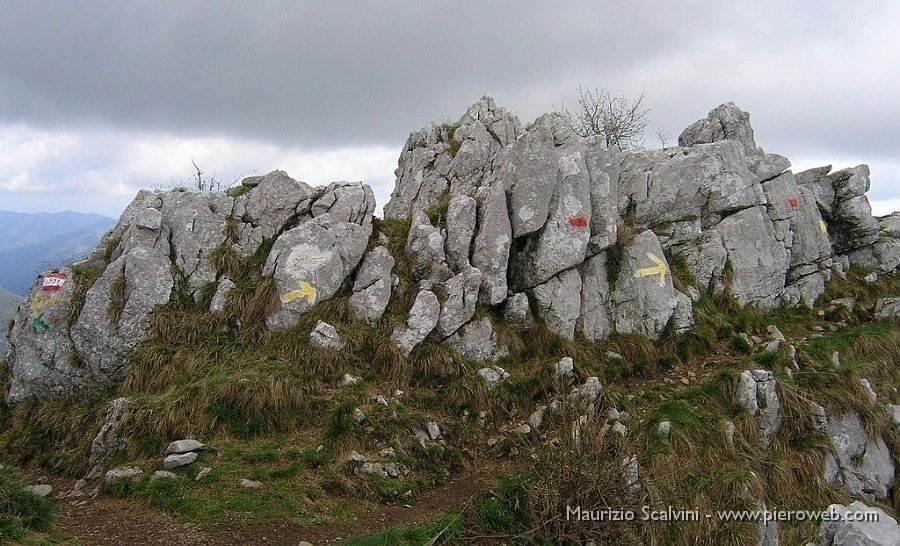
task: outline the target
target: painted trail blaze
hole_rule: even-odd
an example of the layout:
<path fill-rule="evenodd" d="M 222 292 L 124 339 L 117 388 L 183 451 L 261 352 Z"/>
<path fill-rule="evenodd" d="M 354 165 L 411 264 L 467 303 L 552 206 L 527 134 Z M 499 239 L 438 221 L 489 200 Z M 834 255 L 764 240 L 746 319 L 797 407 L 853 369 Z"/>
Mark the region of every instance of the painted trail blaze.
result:
<path fill-rule="evenodd" d="M 41 290 L 46 291 L 55 292 L 60 290 L 69 277 L 64 273 L 52 273 L 45 276 L 43 279 Z"/>
<path fill-rule="evenodd" d="M 571 226 L 579 228 L 584 228 L 588 226 L 588 220 L 584 217 L 570 217 L 568 221 Z"/>
<path fill-rule="evenodd" d="M 791 198 L 787 200 L 792 209 L 797 209 L 799 206 L 799 200 L 795 198 Z"/>

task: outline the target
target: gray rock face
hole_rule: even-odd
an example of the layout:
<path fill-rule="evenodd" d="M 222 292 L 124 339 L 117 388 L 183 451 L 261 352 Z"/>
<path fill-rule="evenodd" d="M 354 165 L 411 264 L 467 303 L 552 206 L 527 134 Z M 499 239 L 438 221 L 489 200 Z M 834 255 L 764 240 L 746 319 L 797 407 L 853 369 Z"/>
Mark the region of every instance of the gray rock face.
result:
<path fill-rule="evenodd" d="M 328 300 L 336 294 L 348 276 L 358 266 L 366 247 L 372 228 L 348 222 L 332 222 L 329 214 L 323 214 L 282 234 L 273 245 L 263 271 L 263 275 L 273 275 L 278 287 L 280 308 L 267 318 L 267 326 L 274 330 L 286 330 L 296 325 L 299 314 L 310 309 L 317 303 Z"/>
<path fill-rule="evenodd" d="M 329 349 L 339 351 L 344 348 L 344 344 L 336 329 L 331 325 L 322 321 L 318 321 L 314 328 L 310 333 L 310 345 L 314 347 Z"/>
<path fill-rule="evenodd" d="M 478 374 L 486 384 L 488 390 L 492 390 L 511 377 L 505 370 L 496 366 L 487 368 L 483 368 L 479 370 Z"/>
<path fill-rule="evenodd" d="M 872 508 L 858 501 L 854 502 L 847 506 L 835 504 L 828 507 L 827 512 L 835 515 L 821 524 L 818 539 L 819 546 L 900 546 L 900 526 L 895 519 L 879 508 Z"/>
<path fill-rule="evenodd" d="M 548 329 L 558 335 L 570 339 L 574 339 L 575 327 L 581 312 L 581 304 L 580 297 L 582 285 L 582 281 L 577 271 L 569 270 L 561 273 L 547 282 L 531 290 L 531 294 L 535 301 L 539 314 L 543 319 Z"/>
<path fill-rule="evenodd" d="M 580 270 L 582 281 L 581 291 L 580 314 L 576 323 L 576 329 L 582 333 L 587 339 L 594 341 L 607 339 L 613 331 L 613 324 L 611 320 L 610 299 L 611 291 L 608 272 L 608 259 L 606 253 L 600 253 L 588 259 L 581 265 Z"/>
<path fill-rule="evenodd" d="M 233 218 L 240 219 L 235 247 L 240 256 L 249 256 L 258 248 L 264 239 L 271 238 L 281 231 L 297 213 L 298 204 L 308 201 L 315 193 L 309 185 L 292 179 L 284 171 L 273 171 L 252 181 L 253 185 L 251 190 L 235 200 Z"/>
<path fill-rule="evenodd" d="M 507 275 L 510 249 L 512 241 L 511 223 L 507 211 L 505 192 L 502 183 L 496 183 L 479 189 L 478 196 L 483 200 L 478 212 L 478 226 L 472 253 L 472 265 L 480 270 L 483 276 L 483 285 L 480 298 L 482 303 L 489 305 L 496 305 L 504 301 L 507 296 L 508 284 Z"/>
<path fill-rule="evenodd" d="M 125 363 L 152 333 L 151 318 L 156 307 L 167 303 L 175 296 L 188 295 L 199 301 L 206 290 L 218 283 L 211 306 L 212 313 L 224 310 L 227 292 L 235 285 L 224 276 L 228 265 L 222 256 L 240 259 L 255 252 L 264 239 L 276 238 L 266 274 L 275 275 L 283 305 L 268 321 L 274 330 L 293 326 L 297 314 L 318 301 L 325 301 L 337 291 L 357 265 L 371 233 L 371 214 L 375 206 L 371 189 L 359 183 L 335 183 L 316 191 L 278 171 L 245 181 L 243 194 L 235 198 L 223 192 L 197 191 L 139 192 L 102 244 L 76 267 L 44 274 L 19 312 L 12 336 L 9 363 L 13 373 L 6 401 L 13 404 L 32 398 L 79 398 L 122 381 Z M 75 285 L 91 281 L 80 309 L 72 309 Z M 286 226 L 298 226 L 282 234 Z"/>
<path fill-rule="evenodd" d="M 422 211 L 416 211 L 413 217 L 405 250 L 412 260 L 415 276 L 421 279 L 430 279 L 436 282 L 441 282 L 450 277 L 450 270 L 447 264 L 444 249 L 444 239 L 439 229 L 432 225 L 428 217 Z"/>
<path fill-rule="evenodd" d="M 761 434 L 760 439 L 760 446 L 768 448 L 780 429 L 781 425 L 781 405 L 777 390 L 777 383 L 772 373 L 765 370 L 745 370 L 740 375 L 735 394 L 735 403 L 745 408 L 753 415 L 758 416 Z"/>
<path fill-rule="evenodd" d="M 124 411 L 127 407 L 129 401 L 124 398 L 117 398 L 111 404 L 107 412 L 103 423 L 97 435 L 92 442 L 88 464 L 92 467 L 100 463 L 106 458 L 123 452 L 127 446 L 126 437 L 121 433 L 120 426 Z"/>
<path fill-rule="evenodd" d="M 448 337 L 473 317 L 478 299 L 479 290 L 482 280 L 481 272 L 477 269 L 471 267 L 443 283 L 442 290 L 446 299 L 442 304 L 436 331 L 441 337 Z"/>
<path fill-rule="evenodd" d="M 477 203 L 473 198 L 466 195 L 457 195 L 450 200 L 447 211 L 445 252 L 447 261 L 454 271 L 460 271 L 470 266 L 469 256 L 476 226 Z"/>
<path fill-rule="evenodd" d="M 825 477 L 828 482 L 839 484 L 851 494 L 881 500 L 886 499 L 889 491 L 894 483 L 894 461 L 882 437 L 869 438 L 858 414 L 848 413 L 841 416 L 827 416 L 827 433 L 834 449 L 834 455 L 827 458 L 825 464 Z"/>
<path fill-rule="evenodd" d="M 458 331 L 447 339 L 446 343 L 457 352 L 477 362 L 483 362 L 503 358 L 509 354 L 508 349 L 502 344 L 493 327 L 489 318 L 486 317 L 474 320 L 461 327 Z"/>
<path fill-rule="evenodd" d="M 900 317 L 900 297 L 896 298 L 881 298 L 877 300 L 875 310 L 876 315 L 881 318 L 896 318 Z"/>
<path fill-rule="evenodd" d="M 728 102 L 717 107 L 709 112 L 707 118 L 699 120 L 684 130 L 678 138 L 679 146 L 686 147 L 717 142 L 724 140 L 730 140 L 739 142 L 748 154 L 757 152 L 757 147 L 754 138 L 754 132 L 750 124 L 750 117 L 748 113 L 741 110 L 732 102 Z"/>
<path fill-rule="evenodd" d="M 440 312 L 440 304 L 435 294 L 427 290 L 421 290 L 417 296 L 410 311 L 408 319 L 405 324 L 397 326 L 392 333 L 391 339 L 406 356 L 431 333 L 438 323 Z"/>
<path fill-rule="evenodd" d="M 664 223 L 702 220 L 713 224 L 719 216 L 766 203 L 764 192 L 749 170 L 743 148 L 737 142 L 726 140 L 693 148 L 644 151 L 627 155 L 622 168 L 622 178 L 620 182 L 619 205 L 620 212 L 633 208 L 636 225 L 643 227 L 649 227 Z"/>
<path fill-rule="evenodd" d="M 389 303 L 392 290 L 392 281 L 391 274 L 395 263 L 394 259 L 385 247 L 379 245 L 366 254 L 357 273 L 353 288 L 353 292 L 348 302 L 350 309 L 356 317 L 370 324 L 376 323 L 383 315 Z"/>
<path fill-rule="evenodd" d="M 527 294 L 523 293 L 519 293 L 509 297 L 506 301 L 504 312 L 504 322 L 511 327 L 520 330 L 526 330 L 532 326 L 534 322 L 529 300 Z"/>
<path fill-rule="evenodd" d="M 228 293 L 236 286 L 230 279 L 224 278 L 219 283 L 210 303 L 210 312 L 214 313 L 224 311 L 226 306 Z"/>
<path fill-rule="evenodd" d="M 677 305 L 669 267 L 657 237 L 650 231 L 645 231 L 634 238 L 632 242 L 623 249 L 620 267 L 611 298 L 613 308 L 616 331 L 620 333 L 637 333 L 656 340 L 663 333 Z"/>
<path fill-rule="evenodd" d="M 551 277 L 584 261 L 591 232 L 590 226 L 591 214 L 590 176 L 583 156 L 581 143 L 565 119 L 555 116 L 545 116 L 538 119 L 523 139 L 510 148 L 511 153 L 524 145 L 526 149 L 516 168 L 505 182 L 509 196 L 513 233 L 516 237 L 538 231 L 535 235 L 526 239 L 524 247 L 513 255 L 513 274 L 519 289 L 530 288 L 548 281 Z M 536 141 L 528 141 L 534 135 Z"/>
<path fill-rule="evenodd" d="M 400 156 L 398 168 L 395 172 L 397 181 L 390 200 L 385 207 L 385 218 L 410 218 L 416 210 L 422 211 L 438 203 L 447 190 L 453 195 L 471 195 L 489 168 L 490 160 L 498 151 L 514 142 L 521 133 L 521 124 L 515 116 L 498 107 L 490 96 L 484 96 L 469 108 L 456 124 L 432 125 L 410 135 Z"/>
<path fill-rule="evenodd" d="M 731 292 L 741 305 L 754 304 L 763 309 L 773 309 L 779 305 L 788 266 L 788 253 L 775 237 L 774 226 L 762 207 L 753 207 L 729 216 L 719 223 L 716 229 L 721 235 L 733 273 Z"/>

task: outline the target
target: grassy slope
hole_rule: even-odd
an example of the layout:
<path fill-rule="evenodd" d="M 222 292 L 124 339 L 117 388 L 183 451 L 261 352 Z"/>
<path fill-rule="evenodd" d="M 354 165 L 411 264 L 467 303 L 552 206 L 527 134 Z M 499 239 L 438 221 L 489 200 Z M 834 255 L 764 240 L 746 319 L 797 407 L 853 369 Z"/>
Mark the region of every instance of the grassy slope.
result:
<path fill-rule="evenodd" d="M 451 474 L 473 465 L 490 468 L 498 459 L 517 459 L 526 468 L 452 522 L 436 543 L 475 536 L 534 543 L 615 538 L 619 543 L 744 544 L 756 530 L 749 524 L 577 526 L 559 519 L 564 502 L 594 507 L 629 505 L 619 479 L 622 459 L 634 454 L 641 462 L 642 504 L 735 509 L 750 506 L 751 497 L 781 508 L 818 509 L 847 496 L 821 481 L 821 463 L 827 443 L 805 416 L 809 400 L 833 410 L 860 410 L 870 430 L 883 432 L 896 447 L 883 414 L 866 405 L 858 381 L 862 376 L 872 381 L 882 400 L 898 402 L 896 361 L 900 354 L 900 334 L 894 322 L 874 322 L 868 310 L 879 295 L 900 295 L 900 278 L 892 277 L 867 286 L 854 274 L 848 283 L 835 283 L 823 301 L 852 294 L 861 299 L 854 315 L 789 309 L 767 314 L 736 307 L 728 298 L 704 298 L 695 310 L 699 322 L 691 334 L 654 343 L 628 335 L 597 344 L 556 338 L 540 325 L 522 334 L 497 326 L 514 354 L 500 363 L 513 377 L 489 395 L 475 373 L 479 366 L 430 341 L 403 358 L 387 339 L 394 324 L 403 320 L 417 286 L 400 254 L 407 224 L 387 221 L 379 227 L 389 235 L 402 281 L 385 319 L 373 328 L 355 320 L 347 310 L 345 293 L 304 316 L 296 329 L 275 335 L 264 330 L 263 319 L 273 304 L 274 284 L 259 275 L 267 248 L 240 264 L 226 245 L 216 253 L 219 269 L 228 269 L 237 285 L 225 314 L 207 315 L 187 297 L 159 310 L 154 323 L 157 334 L 130 363 L 123 387 L 101 399 L 79 403 L 24 404 L 3 416 L 9 425 L 1 440 L 8 454 L 22 462 L 81 477 L 90 445 L 111 397 L 123 395 L 133 400 L 127 426 L 130 433 L 128 452 L 105 466 L 129 462 L 150 472 L 161 468 L 161 449 L 172 439 L 193 435 L 211 446 L 194 465 L 175 471 L 187 478 L 176 482 L 143 480 L 108 493 L 148 500 L 186 522 L 212 526 L 219 522 L 289 520 L 304 527 L 350 519 L 383 503 L 414 502 L 420 491 L 440 486 Z M 543 433 L 524 439 L 503 430 L 568 388 L 553 379 L 552 364 L 564 355 L 573 356 L 580 379 L 597 374 L 606 388 L 601 405 L 631 412 L 628 437 L 600 433 L 601 421 L 582 429 L 583 449 L 572 446 L 571 426 L 581 413 L 576 406 L 550 419 Z M 754 421 L 731 402 L 738 370 L 761 367 L 773 370 L 780 381 L 786 424 L 769 452 L 758 449 Z M 390 445 L 411 473 L 399 480 L 350 476 L 343 461 L 352 449 L 372 455 Z M 775 324 L 792 340 L 808 338 L 799 348 L 800 369 L 791 380 L 785 372 L 786 354 L 752 353 L 737 333 L 763 336 L 769 324 Z M 348 345 L 341 354 L 309 347 L 307 333 L 320 318 L 336 326 Z M 425 542 L 441 524 L 358 539 L 357 544 Z M 422 448 L 409 434 L 430 419 L 442 424 L 445 445 Z M 815 524 L 783 525 L 782 544 L 803 544 L 815 537 Z M 266 485 L 259 493 L 240 488 L 240 478 L 258 479 Z M 734 447 L 723 439 L 726 419 L 738 425 Z M 659 420 L 672 421 L 673 434 L 668 440 L 655 432 Z M 351 388 L 339 385 L 344 372 L 363 378 Z M 205 465 L 215 469 L 202 483 L 190 479 Z M 832 351 L 840 352 L 845 366 L 836 371 L 831 364 Z M 626 361 L 606 362 L 606 350 L 618 351 Z M 360 425 L 351 418 L 356 407 L 368 416 Z M 374 403 L 379 393 L 389 399 L 387 407 Z M 473 417 L 485 411 L 485 428 Z"/>
<path fill-rule="evenodd" d="M 0 359 L 5 358 L 6 348 L 6 333 L 9 323 L 14 317 L 17 307 L 21 301 L 20 297 L 5 289 L 0 286 Z"/>

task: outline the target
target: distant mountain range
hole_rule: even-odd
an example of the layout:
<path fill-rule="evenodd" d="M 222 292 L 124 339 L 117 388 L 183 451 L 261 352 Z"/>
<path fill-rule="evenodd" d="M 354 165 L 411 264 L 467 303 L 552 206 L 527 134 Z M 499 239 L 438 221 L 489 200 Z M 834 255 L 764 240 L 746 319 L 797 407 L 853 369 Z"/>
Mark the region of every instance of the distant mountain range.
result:
<path fill-rule="evenodd" d="M 6 354 L 6 331 L 10 320 L 14 317 L 16 309 L 21 300 L 20 297 L 0 287 L 0 360 L 4 359 Z"/>
<path fill-rule="evenodd" d="M 98 244 L 103 235 L 115 224 L 116 220 L 96 214 L 90 214 L 67 211 L 56 213 L 24 213 L 0 211 L 0 287 L 19 295 L 25 295 L 37 275 L 50 268 L 60 266 L 79 259 Z"/>

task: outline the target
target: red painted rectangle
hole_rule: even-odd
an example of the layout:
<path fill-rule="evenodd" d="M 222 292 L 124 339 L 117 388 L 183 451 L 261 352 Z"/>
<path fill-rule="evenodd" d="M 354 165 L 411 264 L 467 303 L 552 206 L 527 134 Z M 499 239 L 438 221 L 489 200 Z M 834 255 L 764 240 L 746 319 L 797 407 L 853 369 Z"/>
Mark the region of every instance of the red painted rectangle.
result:
<path fill-rule="evenodd" d="M 56 292 L 62 289 L 63 285 L 68 278 L 66 274 L 62 273 L 53 273 L 46 275 L 43 279 L 41 290 L 45 291 Z"/>

